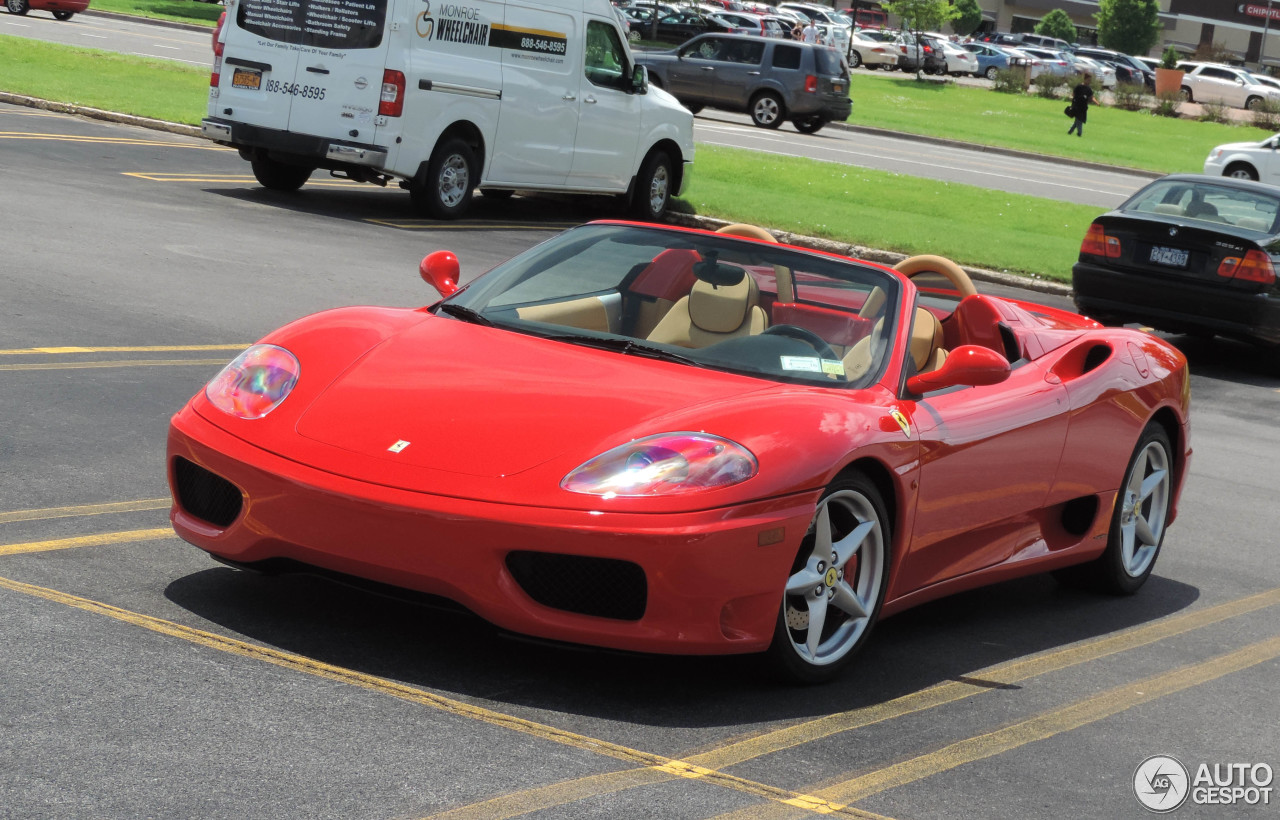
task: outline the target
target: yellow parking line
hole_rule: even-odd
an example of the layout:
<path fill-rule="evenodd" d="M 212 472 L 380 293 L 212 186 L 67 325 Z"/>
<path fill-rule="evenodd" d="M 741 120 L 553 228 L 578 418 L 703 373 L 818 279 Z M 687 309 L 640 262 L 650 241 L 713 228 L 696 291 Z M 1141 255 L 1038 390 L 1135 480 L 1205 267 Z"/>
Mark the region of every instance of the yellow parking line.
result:
<path fill-rule="evenodd" d="M 882 703 L 821 717 L 682 759 L 691 765 L 718 770 L 841 733 L 953 703 L 1052 672 L 1059 671 L 1280 604 L 1280 588 L 1187 613 L 1041 655 L 976 671 L 965 680 L 950 681 Z M 520 808 L 527 805 L 542 809 L 568 804 L 592 796 L 600 796 L 673 779 L 656 768 L 645 771 L 613 772 L 552 784 L 495 798 L 445 813 L 439 817 L 458 820 L 514 817 L 532 810 Z"/>
<path fill-rule="evenodd" d="M 162 352 L 240 351 L 248 347 L 248 344 L 220 344 L 216 345 L 143 346 L 112 346 L 84 347 L 80 346 L 40 347 L 17 349 L 0 349 L 0 356 L 19 355 L 36 355 L 94 353 Z"/>
<path fill-rule="evenodd" d="M 126 360 L 83 362 L 59 362 L 28 364 L 0 364 L 0 371 L 27 371 L 139 367 L 170 366 L 218 366 L 227 364 L 227 359 L 176 359 L 172 360 Z"/>
<path fill-rule="evenodd" d="M 938 750 L 824 789 L 818 794 L 830 800 L 851 803 L 885 791 L 915 782 L 969 763 L 992 757 L 1098 721 L 1135 707 L 1218 679 L 1280 657 L 1280 637 L 1274 637 L 1199 663 L 1185 666 L 1104 692 L 993 732 L 957 742 Z M 781 811 L 750 814 L 754 820 L 767 816 L 781 816 Z M 736 812 L 721 817 L 735 817 Z"/>
<path fill-rule="evenodd" d="M 252 174 L 189 174 L 149 172 L 122 172 L 123 175 L 155 182 L 174 182 L 214 184 L 219 183 L 260 185 Z M 316 187 L 347 188 L 373 191 L 379 187 L 346 179 L 320 177 L 308 180 L 307 187 Z"/>
<path fill-rule="evenodd" d="M 403 684 L 290 653 L 208 632 L 55 590 L 0 577 L 0 587 L 110 618 L 212 649 L 268 663 L 294 671 L 350 685 L 541 739 L 642 767 L 669 767 L 670 771 L 708 783 L 817 813 L 883 820 L 880 816 L 838 805 L 825 800 L 718 772 L 698 769 L 673 759 L 498 712 Z"/>
<path fill-rule="evenodd" d="M 43 520 L 161 509 L 170 507 L 171 501 L 168 497 L 130 501 L 22 510 L 0 513 L 0 524 L 26 521 Z"/>
<path fill-rule="evenodd" d="M 145 529 L 51 540 L 0 545 L 0 556 L 52 551 L 65 549 L 147 541 L 177 537 L 170 527 L 163 528 Z"/>

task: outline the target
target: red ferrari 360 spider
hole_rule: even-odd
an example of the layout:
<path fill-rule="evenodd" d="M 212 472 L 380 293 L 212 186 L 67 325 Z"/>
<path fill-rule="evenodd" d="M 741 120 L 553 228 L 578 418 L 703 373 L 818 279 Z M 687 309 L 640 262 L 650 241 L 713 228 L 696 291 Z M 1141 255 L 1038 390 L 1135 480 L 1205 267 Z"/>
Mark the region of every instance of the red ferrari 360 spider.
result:
<path fill-rule="evenodd" d="M 458 261 L 444 250 L 424 258 L 421 272 L 446 298 L 426 308 L 353 307 L 302 318 L 268 335 L 235 359 L 172 419 L 168 451 L 173 523 L 179 535 L 226 563 L 263 569 L 310 568 L 445 596 L 503 628 L 543 638 L 631 650 L 671 653 L 769 653 L 787 675 L 804 682 L 828 679 L 865 643 L 876 619 L 943 595 L 1026 574 L 1053 571 L 1065 581 L 1131 594 L 1149 577 L 1175 509 L 1190 458 L 1186 361 L 1172 346 L 1137 330 L 1109 328 L 1065 311 L 978 294 L 961 268 L 940 257 L 914 257 L 895 269 L 778 244 L 758 228 L 733 226 L 720 233 L 600 221 L 564 232 L 458 289 Z"/>

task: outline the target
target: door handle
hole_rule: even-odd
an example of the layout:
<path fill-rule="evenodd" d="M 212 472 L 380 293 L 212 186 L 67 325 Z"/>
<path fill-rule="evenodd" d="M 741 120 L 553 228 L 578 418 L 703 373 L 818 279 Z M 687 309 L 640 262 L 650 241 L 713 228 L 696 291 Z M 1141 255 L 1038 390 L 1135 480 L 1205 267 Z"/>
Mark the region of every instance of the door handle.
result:
<path fill-rule="evenodd" d="M 567 94 L 562 97 L 562 100 L 567 101 L 572 101 L 576 100 L 576 95 L 572 94 Z"/>
<path fill-rule="evenodd" d="M 714 67 L 710 66 L 703 66 L 700 70 L 707 71 L 715 71 Z"/>
<path fill-rule="evenodd" d="M 308 72 L 326 75 L 330 73 L 330 71 L 321 67 L 315 66 L 309 66 L 305 68 L 307 72 Z"/>
<path fill-rule="evenodd" d="M 747 73 L 751 76 L 760 76 L 762 72 L 756 71 L 752 71 Z"/>
<path fill-rule="evenodd" d="M 594 104 L 598 101 L 592 95 L 587 97 L 582 101 L 586 104 Z"/>

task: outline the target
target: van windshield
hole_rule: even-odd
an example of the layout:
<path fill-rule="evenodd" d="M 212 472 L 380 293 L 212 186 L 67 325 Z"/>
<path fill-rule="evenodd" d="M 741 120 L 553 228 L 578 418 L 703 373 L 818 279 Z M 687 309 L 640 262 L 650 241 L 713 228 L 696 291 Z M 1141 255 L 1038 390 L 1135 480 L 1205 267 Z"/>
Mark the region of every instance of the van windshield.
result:
<path fill-rule="evenodd" d="M 375 48 L 381 44 L 388 0 L 241 0 L 237 13 L 237 23 L 240 28 L 267 39 L 291 45 L 342 50 Z"/>

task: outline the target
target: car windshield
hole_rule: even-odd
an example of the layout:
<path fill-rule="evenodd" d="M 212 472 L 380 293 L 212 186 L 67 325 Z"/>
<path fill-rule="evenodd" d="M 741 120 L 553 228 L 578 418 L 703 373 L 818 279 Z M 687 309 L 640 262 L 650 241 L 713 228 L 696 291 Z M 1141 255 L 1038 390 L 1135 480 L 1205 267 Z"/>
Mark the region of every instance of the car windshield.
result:
<path fill-rule="evenodd" d="M 882 374 L 903 292 L 898 278 L 883 270 L 849 260 L 729 236 L 615 223 L 594 223 L 565 232 L 509 260 L 437 305 L 436 312 L 453 318 L 578 345 L 775 380 L 843 388 L 868 386 Z"/>
<path fill-rule="evenodd" d="M 1270 233 L 1275 232 L 1276 218 L 1280 210 L 1280 197 L 1260 191 L 1242 189 L 1210 183 L 1182 180 L 1162 180 L 1153 184 L 1122 205 L 1120 210 L 1127 213 L 1154 214 L 1179 217 L 1209 223 L 1224 224 L 1248 230 Z"/>

